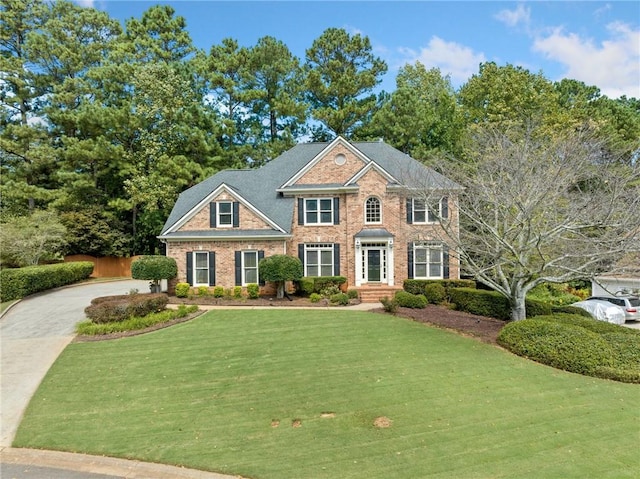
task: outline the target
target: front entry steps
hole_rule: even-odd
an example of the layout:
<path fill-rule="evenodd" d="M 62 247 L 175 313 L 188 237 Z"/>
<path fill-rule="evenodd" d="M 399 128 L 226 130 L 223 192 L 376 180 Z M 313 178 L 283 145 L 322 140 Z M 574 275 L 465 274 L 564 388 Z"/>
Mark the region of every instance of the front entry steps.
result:
<path fill-rule="evenodd" d="M 375 285 L 367 284 L 369 285 L 364 285 L 357 288 L 361 302 L 366 303 L 374 303 L 379 302 L 382 298 L 386 297 L 390 299 L 394 296 L 397 291 L 402 290 L 402 286 Z"/>

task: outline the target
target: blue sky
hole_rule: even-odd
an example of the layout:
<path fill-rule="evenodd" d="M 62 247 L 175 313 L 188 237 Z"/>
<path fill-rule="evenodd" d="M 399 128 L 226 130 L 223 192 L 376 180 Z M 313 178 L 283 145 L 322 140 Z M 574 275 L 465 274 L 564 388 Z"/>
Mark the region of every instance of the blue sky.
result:
<path fill-rule="evenodd" d="M 390 92 L 395 88 L 395 76 L 402 65 L 419 61 L 429 68 L 437 67 L 450 76 L 455 87 L 462 85 L 477 71 L 480 62 L 493 61 L 500 65 L 514 64 L 542 74 L 553 81 L 569 77 L 599 87 L 602 93 L 612 98 L 624 95 L 640 99 L 640 1 L 598 1 L 545 1 L 523 2 L 493 1 L 269 1 L 212 1 L 174 0 L 166 2 L 146 1 L 76 0 L 80 4 L 107 11 L 112 17 L 123 21 L 132 17 L 139 18 L 146 9 L 155 4 L 170 4 L 187 22 L 187 28 L 196 46 L 207 51 L 226 37 L 235 38 L 242 46 L 254 46 L 259 38 L 269 35 L 283 41 L 297 58 L 304 59 L 306 49 L 329 27 L 343 28 L 352 34 L 359 33 L 369 37 L 375 53 L 387 62 L 389 68 L 381 87 Z"/>

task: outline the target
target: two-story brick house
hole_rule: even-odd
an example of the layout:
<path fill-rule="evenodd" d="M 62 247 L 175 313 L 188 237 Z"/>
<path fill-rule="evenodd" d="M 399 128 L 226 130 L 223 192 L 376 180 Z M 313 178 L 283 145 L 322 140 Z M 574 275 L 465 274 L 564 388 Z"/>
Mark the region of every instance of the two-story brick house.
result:
<path fill-rule="evenodd" d="M 166 255 L 176 259 L 178 266 L 178 280 L 196 286 L 222 285 L 226 288 L 258 282 L 258 263 L 261 258 L 276 254 L 286 254 L 299 257 L 303 263 L 305 276 L 345 276 L 349 288 L 375 292 L 371 300 L 400 287 L 406 278 L 459 278 L 459 266 L 456 255 L 451 254 L 438 218 L 443 218 L 456 228 L 458 220 L 454 192 L 461 187 L 383 142 L 349 142 L 340 137 L 330 143 L 299 144 L 258 169 L 224 170 L 183 192 L 179 197 L 159 237 L 166 245 Z"/>

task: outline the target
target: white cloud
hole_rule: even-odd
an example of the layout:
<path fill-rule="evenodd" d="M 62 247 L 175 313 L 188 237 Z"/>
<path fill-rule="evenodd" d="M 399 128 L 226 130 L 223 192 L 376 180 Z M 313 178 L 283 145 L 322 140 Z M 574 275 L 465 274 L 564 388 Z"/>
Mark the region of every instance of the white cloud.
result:
<path fill-rule="evenodd" d="M 448 42 L 436 36 L 433 36 L 426 47 L 421 48 L 419 52 L 406 48 L 399 49 L 400 53 L 406 57 L 404 63 L 414 63 L 418 61 L 424 65 L 427 69 L 436 67 L 440 69 L 443 75 L 450 75 L 451 80 L 454 85 L 459 85 L 464 83 L 474 74 L 478 72 L 478 68 L 480 63 L 486 62 L 486 56 L 482 53 L 474 52 L 472 48 L 453 42 Z"/>
<path fill-rule="evenodd" d="M 95 4 L 95 0 L 75 0 L 75 3 L 81 7 L 88 8 L 94 8 Z"/>
<path fill-rule="evenodd" d="M 520 24 L 529 25 L 530 19 L 531 9 L 523 5 L 525 4 L 519 4 L 515 10 L 502 10 L 495 15 L 494 14 L 494 18 L 510 27 L 514 27 Z"/>
<path fill-rule="evenodd" d="M 533 44 L 533 50 L 542 53 L 546 58 L 559 62 L 565 66 L 565 70 L 560 77 L 578 80 L 590 85 L 596 85 L 602 93 L 614 99 L 624 94 L 630 97 L 640 98 L 640 29 L 633 30 L 628 24 L 616 22 L 608 25 L 609 38 L 598 43 L 589 38 L 583 38 L 574 33 L 566 33 L 560 28 L 555 29 L 548 35 L 536 38 Z"/>

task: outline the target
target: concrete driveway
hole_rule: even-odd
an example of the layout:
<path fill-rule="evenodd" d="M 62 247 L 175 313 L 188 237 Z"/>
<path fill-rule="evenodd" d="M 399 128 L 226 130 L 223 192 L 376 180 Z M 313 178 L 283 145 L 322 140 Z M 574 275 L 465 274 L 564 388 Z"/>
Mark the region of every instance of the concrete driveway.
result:
<path fill-rule="evenodd" d="M 58 356 L 73 338 L 75 325 L 85 319 L 84 310 L 95 297 L 128 293 L 133 289 L 137 289 L 141 292 L 148 292 L 148 281 L 127 280 L 101 283 L 92 283 L 59 289 L 24 299 L 7 311 L 0 321 L 0 362 L 1 366 L 0 379 L 0 446 L 10 447 L 16 433 L 18 425 L 29 402 L 46 373 Z"/>

